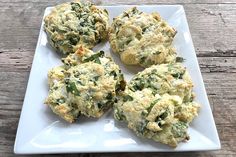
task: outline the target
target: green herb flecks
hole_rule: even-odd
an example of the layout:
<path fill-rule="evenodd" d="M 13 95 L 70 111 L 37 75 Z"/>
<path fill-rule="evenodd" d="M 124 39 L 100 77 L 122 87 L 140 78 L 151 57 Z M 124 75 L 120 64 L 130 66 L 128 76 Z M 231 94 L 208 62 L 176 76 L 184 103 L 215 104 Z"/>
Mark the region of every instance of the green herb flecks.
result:
<path fill-rule="evenodd" d="M 168 64 L 167 67 L 168 67 L 168 71 L 171 71 L 173 68 L 173 64 Z"/>
<path fill-rule="evenodd" d="M 114 70 L 112 71 L 111 71 L 109 75 L 112 76 L 114 76 L 115 79 L 117 76 L 117 74 L 115 70 Z"/>
<path fill-rule="evenodd" d="M 79 39 L 79 37 L 71 37 L 69 40 L 72 45 L 76 45 L 78 43 Z"/>
<path fill-rule="evenodd" d="M 137 128 L 138 134 L 139 132 L 142 136 L 143 135 L 146 129 L 146 127 L 148 123 L 148 121 L 146 120 L 142 122 L 139 122 L 141 123 L 137 126 L 136 130 Z"/>
<path fill-rule="evenodd" d="M 115 102 L 111 100 L 107 100 L 105 103 L 101 102 L 97 103 L 97 106 L 99 110 L 106 110 L 111 107 L 114 103 Z"/>
<path fill-rule="evenodd" d="M 97 106 L 100 110 L 102 108 L 103 104 L 101 103 L 97 103 Z"/>
<path fill-rule="evenodd" d="M 55 86 L 51 89 L 56 90 L 58 89 L 58 86 Z"/>
<path fill-rule="evenodd" d="M 156 117 L 155 123 L 156 121 L 158 125 L 160 128 L 163 124 L 163 120 L 168 117 L 169 113 L 169 110 L 168 109 L 160 115 Z"/>
<path fill-rule="evenodd" d="M 90 81 L 91 81 L 95 84 L 93 85 L 97 85 L 97 82 L 100 76 L 96 76 L 90 79 Z"/>
<path fill-rule="evenodd" d="M 172 129 L 173 130 L 171 130 L 174 135 L 174 137 L 178 138 L 182 137 L 182 138 L 186 136 L 187 134 L 186 129 L 187 131 L 188 126 L 187 123 L 185 123 L 180 121 L 178 122 L 174 124 L 173 123 Z"/>
<path fill-rule="evenodd" d="M 129 101 L 133 101 L 133 97 L 132 97 L 129 95 L 125 95 L 123 98 L 124 103 L 125 102 Z"/>
<path fill-rule="evenodd" d="M 124 114 L 123 115 L 123 111 L 120 111 L 116 108 L 115 107 L 114 114 L 114 118 L 119 121 L 123 121 L 127 119 L 126 118 Z"/>
<path fill-rule="evenodd" d="M 157 51 L 152 54 L 154 55 L 158 55 L 162 52 L 159 51 Z"/>
<path fill-rule="evenodd" d="M 144 79 L 140 79 L 136 81 L 135 82 L 132 86 L 131 89 L 132 87 L 133 91 L 142 90 L 145 86 L 146 88 L 146 81 Z"/>
<path fill-rule="evenodd" d="M 124 12 L 123 15 L 123 17 L 128 17 L 129 19 L 129 14 L 126 12 Z"/>
<path fill-rule="evenodd" d="M 79 80 L 75 81 L 82 86 L 84 86 L 84 84 Z"/>
<path fill-rule="evenodd" d="M 182 79 L 185 72 L 185 70 L 179 69 L 177 68 L 179 67 L 174 66 L 176 65 L 170 64 L 168 66 L 168 71 L 174 78 L 178 79 Z"/>
<path fill-rule="evenodd" d="M 111 100 L 112 100 L 113 96 L 112 93 L 108 93 L 108 96 L 107 94 L 106 99 Z"/>
<path fill-rule="evenodd" d="M 132 40 L 132 38 L 128 38 L 127 42 L 126 40 L 126 45 L 128 45 Z"/>
<path fill-rule="evenodd" d="M 80 3 L 71 2 L 71 6 L 72 10 L 77 12 L 77 10 L 78 12 L 81 7 Z"/>
<path fill-rule="evenodd" d="M 95 76 L 94 79 L 95 81 L 99 81 L 98 80 L 100 76 Z"/>
<path fill-rule="evenodd" d="M 145 109 L 149 112 L 147 113 L 150 113 L 155 104 L 161 99 L 157 99 L 152 102 L 151 103 L 147 109 Z"/>
<path fill-rule="evenodd" d="M 143 28 L 142 29 L 142 33 L 143 33 L 150 27 L 145 27 Z"/>
<path fill-rule="evenodd" d="M 184 62 L 185 59 L 182 57 L 176 57 L 176 62 L 180 62 L 180 63 Z"/>
<path fill-rule="evenodd" d="M 147 58 L 146 56 L 142 56 L 139 60 L 140 65 L 141 64 L 145 64 L 144 63 Z"/>
<path fill-rule="evenodd" d="M 173 77 L 177 79 L 182 79 L 183 77 L 183 75 L 184 73 L 179 72 L 177 73 L 172 74 Z"/>
<path fill-rule="evenodd" d="M 71 93 L 77 96 L 80 96 L 80 93 L 76 86 L 75 82 L 68 82 L 66 86 L 66 89 L 68 93 Z"/>
<path fill-rule="evenodd" d="M 99 51 L 101 52 L 95 53 L 95 54 L 90 56 L 90 57 L 84 59 L 83 62 L 95 61 L 93 62 L 100 64 L 101 64 L 100 59 L 99 61 L 99 57 L 103 57 L 104 55 L 104 51 Z"/>

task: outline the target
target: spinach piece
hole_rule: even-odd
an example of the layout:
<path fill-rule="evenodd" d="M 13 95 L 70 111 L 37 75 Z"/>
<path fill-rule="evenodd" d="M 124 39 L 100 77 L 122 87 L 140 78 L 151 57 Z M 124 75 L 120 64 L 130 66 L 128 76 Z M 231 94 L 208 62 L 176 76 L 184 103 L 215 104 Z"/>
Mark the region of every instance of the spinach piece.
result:
<path fill-rule="evenodd" d="M 104 8 L 104 13 L 105 11 L 107 15 L 109 15 L 107 10 L 105 9 Z"/>
<path fill-rule="evenodd" d="M 62 40 L 58 40 L 57 43 L 59 45 L 64 45 L 64 41 Z"/>
<path fill-rule="evenodd" d="M 132 91 L 136 91 L 139 90 L 139 86 L 136 84 L 134 84 L 131 88 Z"/>
<path fill-rule="evenodd" d="M 108 96 L 107 94 L 106 99 L 111 100 L 113 97 L 112 93 L 108 93 Z"/>
<path fill-rule="evenodd" d="M 97 85 L 97 82 L 100 76 L 96 76 L 90 79 L 90 81 L 91 81 L 95 84 L 93 85 Z"/>
<path fill-rule="evenodd" d="M 168 66 L 168 70 L 174 78 L 178 79 L 182 79 L 183 75 L 184 75 L 185 71 L 181 71 L 177 69 L 177 68 L 176 66 L 175 68 L 173 64 L 169 64 Z"/>
<path fill-rule="evenodd" d="M 98 108 L 101 109 L 103 105 L 102 103 L 97 103 Z"/>
<path fill-rule="evenodd" d="M 98 80 L 100 76 L 95 76 L 94 79 L 95 81 L 99 81 Z"/>
<path fill-rule="evenodd" d="M 168 109 L 166 112 L 163 113 L 158 117 L 163 120 L 164 119 L 168 116 Z"/>
<path fill-rule="evenodd" d="M 71 2 L 70 5 L 71 3 L 71 8 L 72 10 L 77 12 L 81 7 L 80 3 Z"/>
<path fill-rule="evenodd" d="M 136 8 L 135 6 L 132 10 L 132 13 L 135 14 L 140 13 L 138 14 L 143 13 Z"/>
<path fill-rule="evenodd" d="M 157 55 L 158 55 L 162 52 L 159 51 L 157 51 L 152 54 Z"/>
<path fill-rule="evenodd" d="M 168 108 L 165 112 L 158 116 L 156 118 L 155 122 L 157 122 L 157 123 L 160 128 L 163 124 L 162 125 L 162 120 L 163 120 L 168 116 L 169 112 Z"/>
<path fill-rule="evenodd" d="M 168 67 L 168 71 L 171 71 L 173 67 L 173 64 L 168 64 L 167 67 Z"/>
<path fill-rule="evenodd" d="M 187 131 L 186 133 L 188 127 L 187 123 L 180 121 L 172 125 L 172 130 L 171 131 L 174 135 L 175 138 L 184 137 L 187 135 Z"/>
<path fill-rule="evenodd" d="M 144 110 L 144 111 L 141 112 L 141 116 L 144 117 L 146 117 L 148 114 L 148 112 Z"/>
<path fill-rule="evenodd" d="M 123 115 L 123 111 L 120 111 L 116 108 L 115 107 L 114 114 L 114 118 L 119 121 L 127 120 L 126 119 L 126 118 L 124 114 Z"/>
<path fill-rule="evenodd" d="M 139 79 L 141 80 L 137 80 L 132 87 L 134 91 L 141 90 L 145 87 L 147 86 L 145 86 L 146 84 L 144 79 Z"/>
<path fill-rule="evenodd" d="M 129 14 L 126 12 L 122 13 L 124 14 L 123 17 L 128 17 L 129 19 Z"/>
<path fill-rule="evenodd" d="M 176 62 L 180 62 L 180 63 L 184 62 L 185 59 L 182 57 L 176 57 Z"/>
<path fill-rule="evenodd" d="M 148 112 L 149 114 L 150 112 L 154 106 L 160 99 L 159 98 L 150 103 L 150 106 L 146 109 Z"/>
<path fill-rule="evenodd" d="M 174 78 L 181 79 L 183 78 L 183 74 L 185 73 L 178 72 L 178 73 L 171 74 Z"/>
<path fill-rule="evenodd" d="M 152 74 L 156 74 L 158 72 L 157 69 L 153 69 L 151 72 Z"/>
<path fill-rule="evenodd" d="M 54 89 L 52 90 L 57 90 L 59 88 L 56 86 L 52 88 Z"/>
<path fill-rule="evenodd" d="M 68 82 L 66 86 L 66 89 L 68 93 L 71 93 L 77 96 L 80 96 L 80 93 L 76 86 L 75 82 Z"/>
<path fill-rule="evenodd" d="M 126 41 L 126 45 L 127 45 L 133 40 L 131 38 Z"/>
<path fill-rule="evenodd" d="M 140 123 L 136 128 L 138 132 L 142 135 L 143 135 L 146 129 L 146 127 L 148 123 L 148 121 L 147 120 L 140 122 Z"/>
<path fill-rule="evenodd" d="M 154 96 L 157 92 L 158 94 L 161 87 L 162 86 L 158 83 L 157 82 L 157 78 L 158 80 L 157 76 L 161 78 L 163 76 L 159 76 L 156 72 L 156 69 L 153 69 L 151 75 L 150 73 L 148 77 L 144 75 L 141 75 L 136 78 L 135 78 L 132 80 L 130 86 L 129 84 L 129 89 L 133 91 L 143 90 L 145 88 L 150 88 L 154 94 L 153 94 Z"/>
<path fill-rule="evenodd" d="M 142 29 L 142 33 L 143 33 L 150 27 L 145 27 L 143 28 Z"/>
<path fill-rule="evenodd" d="M 83 86 L 85 85 L 79 80 L 76 81 L 76 82 Z"/>
<path fill-rule="evenodd" d="M 109 75 L 112 76 L 114 76 L 115 79 L 117 76 L 117 74 L 115 70 L 114 70 L 112 71 L 111 71 Z"/>
<path fill-rule="evenodd" d="M 99 110 L 105 110 L 109 108 L 110 106 L 114 104 L 115 103 L 111 100 L 108 100 L 108 101 L 104 103 L 99 103 L 101 102 L 97 103 L 97 108 L 98 106 Z"/>
<path fill-rule="evenodd" d="M 99 58 L 95 58 L 94 61 L 96 63 L 101 64 L 101 62 Z"/>
<path fill-rule="evenodd" d="M 125 102 L 129 101 L 133 101 L 133 97 L 132 97 L 129 95 L 125 95 L 123 98 L 124 103 Z"/>
<path fill-rule="evenodd" d="M 79 39 L 79 37 L 75 38 L 77 37 L 71 37 L 69 40 L 72 45 L 76 45 L 78 43 Z"/>
<path fill-rule="evenodd" d="M 139 63 L 142 64 L 144 63 L 147 58 L 148 57 L 144 56 L 140 58 Z"/>
<path fill-rule="evenodd" d="M 72 73 L 74 73 L 74 77 L 79 78 L 79 76 L 82 74 L 80 72 L 76 71 L 74 72 Z"/>
<path fill-rule="evenodd" d="M 103 57 L 104 55 L 104 51 L 100 51 L 100 52 L 94 54 L 89 57 L 84 59 L 83 62 L 95 61 L 93 62 L 100 64 L 101 64 L 101 63 L 99 59 L 99 57 Z"/>
<path fill-rule="evenodd" d="M 103 109 L 107 109 L 114 104 L 114 101 L 112 100 L 108 100 L 103 107 Z"/>

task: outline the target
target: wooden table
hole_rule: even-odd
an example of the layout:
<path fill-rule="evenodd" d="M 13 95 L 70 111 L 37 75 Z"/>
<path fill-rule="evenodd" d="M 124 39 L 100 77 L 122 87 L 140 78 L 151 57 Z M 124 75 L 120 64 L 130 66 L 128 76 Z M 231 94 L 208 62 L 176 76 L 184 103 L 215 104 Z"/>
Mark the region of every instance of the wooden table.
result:
<path fill-rule="evenodd" d="M 181 4 L 184 6 L 193 40 L 210 102 L 219 134 L 222 146 L 222 150 L 217 151 L 205 152 L 177 153 L 151 153 L 91 154 L 69 155 L 70 156 L 108 156 L 118 156 L 123 155 L 129 157 L 138 156 L 138 157 L 147 155 L 152 156 L 189 156 L 193 157 L 198 156 L 224 156 L 231 157 L 236 156 L 236 63 L 236 0 L 201 0 L 197 1 L 191 0 L 171 0 L 167 1 L 163 0 L 103 0 L 94 0 L 93 2 L 99 5 L 132 4 Z M 49 0 L 0 0 L 0 83 L 0 157 L 13 156 L 13 148 L 17 126 L 21 110 L 33 57 L 41 23 L 45 7 L 57 4 L 63 1 Z"/>

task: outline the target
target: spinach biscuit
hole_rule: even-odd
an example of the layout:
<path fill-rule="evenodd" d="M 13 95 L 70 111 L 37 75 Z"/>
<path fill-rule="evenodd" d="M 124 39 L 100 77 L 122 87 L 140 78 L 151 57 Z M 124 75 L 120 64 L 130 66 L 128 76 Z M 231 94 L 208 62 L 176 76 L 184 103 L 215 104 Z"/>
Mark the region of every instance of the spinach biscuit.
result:
<path fill-rule="evenodd" d="M 111 47 L 114 52 L 119 54 L 121 59 L 125 64 L 132 65 L 140 65 L 144 67 L 148 67 L 154 64 L 171 63 L 175 62 L 176 54 L 175 50 L 172 45 L 172 42 L 175 35 L 177 33 L 175 29 L 170 26 L 162 19 L 158 13 L 148 14 L 140 11 L 135 7 L 124 12 L 120 15 L 114 19 L 109 32 L 109 39 Z"/>
<path fill-rule="evenodd" d="M 119 68 L 109 57 L 105 57 L 103 51 L 95 53 L 88 49 L 81 47 L 74 53 L 70 55 L 63 59 L 64 65 L 52 69 L 48 72 L 48 76 L 49 88 L 50 88 L 48 96 L 45 101 L 45 104 L 49 105 L 52 111 L 64 119 L 69 122 L 74 122 L 80 114 L 86 115 L 85 116 L 98 118 L 102 116 L 107 109 L 111 108 L 113 104 L 117 101 L 117 94 L 120 90 L 124 89 L 125 83 L 123 77 Z"/>
<path fill-rule="evenodd" d="M 186 141 L 190 138 L 187 132 L 188 127 L 190 123 L 198 114 L 199 104 L 193 101 L 192 84 L 190 77 L 185 68 L 180 64 L 164 64 L 160 65 L 154 65 L 137 74 L 130 82 L 127 86 L 120 99 L 115 105 L 114 116 L 116 120 L 127 122 L 129 128 L 133 130 L 137 135 L 143 137 L 175 147 L 182 141 Z"/>
<path fill-rule="evenodd" d="M 98 43 L 102 40 L 107 39 L 108 33 L 108 12 L 104 9 L 100 9 L 90 2 L 74 1 L 75 2 L 65 3 L 61 4 L 52 9 L 51 13 L 44 18 L 44 28 L 49 38 L 49 42 L 53 48 L 62 53 L 67 55 L 74 52 L 81 44 L 89 49 L 94 47 Z"/>

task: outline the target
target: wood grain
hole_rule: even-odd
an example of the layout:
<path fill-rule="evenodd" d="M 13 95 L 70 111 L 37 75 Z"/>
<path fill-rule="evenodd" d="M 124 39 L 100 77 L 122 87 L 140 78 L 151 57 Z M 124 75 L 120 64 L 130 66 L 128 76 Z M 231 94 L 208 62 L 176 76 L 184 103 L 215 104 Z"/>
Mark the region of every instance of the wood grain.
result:
<path fill-rule="evenodd" d="M 236 0 L 202 0 L 198 1 L 190 0 L 168 0 L 115 0 L 93 0 L 93 2 L 99 5 L 139 4 L 181 4 L 184 6 L 189 25 L 202 73 L 204 81 L 221 141 L 222 146 L 222 150 L 206 152 L 176 153 L 118 153 L 96 154 L 84 154 L 60 155 L 71 157 L 75 156 L 88 157 L 102 157 L 100 156 L 111 157 L 124 156 L 128 157 L 135 156 L 139 157 L 144 156 L 168 156 L 181 157 L 185 156 L 194 157 L 211 157 L 215 156 L 220 157 L 231 157 L 236 156 L 236 87 L 236 18 Z M 14 156 L 13 151 L 14 140 L 25 92 L 32 61 L 44 10 L 47 6 L 51 6 L 66 1 L 64 0 L 0 0 L 0 78 L 0 156 Z M 49 155 L 36 155 L 44 157 Z"/>

